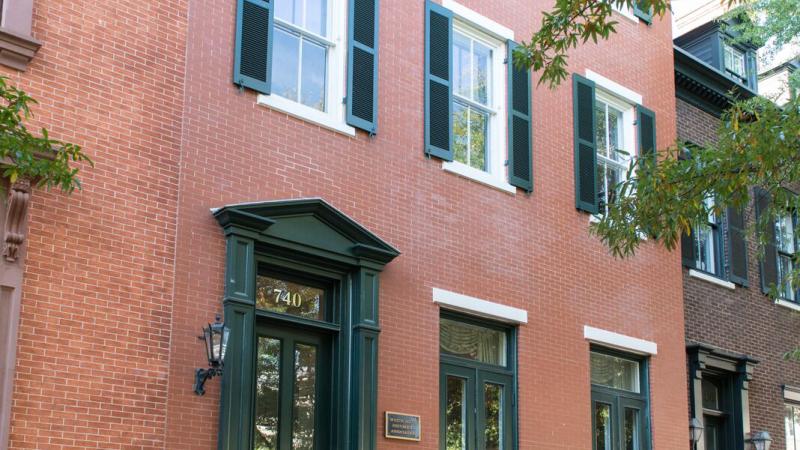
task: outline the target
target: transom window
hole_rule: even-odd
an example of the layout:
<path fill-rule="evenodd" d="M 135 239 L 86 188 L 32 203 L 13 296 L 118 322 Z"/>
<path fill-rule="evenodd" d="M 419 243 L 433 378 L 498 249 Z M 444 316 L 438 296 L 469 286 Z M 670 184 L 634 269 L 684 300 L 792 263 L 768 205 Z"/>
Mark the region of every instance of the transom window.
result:
<path fill-rule="evenodd" d="M 724 67 L 726 71 L 735 76 L 742 79 L 746 79 L 747 75 L 746 71 L 745 54 L 732 46 L 727 44 L 723 44 L 724 50 L 723 49 L 724 57 Z"/>
<path fill-rule="evenodd" d="M 614 202 L 619 192 L 618 185 L 626 179 L 631 160 L 631 156 L 634 152 L 633 129 L 633 107 L 608 96 L 604 96 L 598 91 L 596 102 L 596 125 L 595 129 L 597 146 L 598 193 L 600 202 L 600 213 L 604 214 L 608 210 L 608 206 Z"/>
<path fill-rule="evenodd" d="M 275 19 L 272 73 L 272 93 L 321 111 L 327 111 L 327 86 L 329 55 L 334 43 L 330 35 L 328 0 L 275 0 Z"/>
<path fill-rule="evenodd" d="M 786 442 L 786 450 L 800 450 L 800 405 L 794 404 L 785 404 L 785 420 Z"/>
<path fill-rule="evenodd" d="M 775 225 L 775 238 L 777 254 L 778 278 L 778 283 L 781 297 L 793 301 L 798 301 L 797 291 L 793 287 L 790 282 L 790 276 L 794 268 L 793 262 L 797 247 L 796 226 L 797 228 L 796 217 L 794 214 L 786 214 L 777 219 Z"/>
<path fill-rule="evenodd" d="M 694 234 L 695 256 L 695 267 L 700 270 L 713 275 L 720 276 L 722 275 L 720 260 L 722 240 L 721 239 L 721 223 L 720 218 L 711 210 L 714 206 L 714 199 L 710 197 L 706 199 L 705 203 L 709 211 L 706 222 L 695 227 Z"/>
<path fill-rule="evenodd" d="M 645 361 L 613 352 L 597 349 L 590 353 L 590 359 L 592 392 L 593 450 L 644 450 L 650 448 L 647 386 Z"/>

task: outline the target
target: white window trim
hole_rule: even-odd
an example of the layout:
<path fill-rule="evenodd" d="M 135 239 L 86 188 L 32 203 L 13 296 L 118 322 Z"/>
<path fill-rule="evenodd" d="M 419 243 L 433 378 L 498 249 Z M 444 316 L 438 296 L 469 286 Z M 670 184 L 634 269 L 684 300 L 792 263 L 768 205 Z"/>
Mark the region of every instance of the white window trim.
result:
<path fill-rule="evenodd" d="M 640 355 L 657 355 L 657 343 L 621 334 L 585 325 L 584 328 L 584 338 L 593 343 Z"/>
<path fill-rule="evenodd" d="M 796 311 L 800 311 L 800 304 L 791 301 L 780 299 L 776 299 L 775 302 L 776 305 L 780 306 Z"/>
<path fill-rule="evenodd" d="M 454 30 L 482 42 L 492 49 L 491 87 L 489 109 L 493 111 L 489 120 L 488 156 L 486 172 L 457 161 L 442 161 L 442 169 L 466 178 L 510 194 L 516 194 L 516 188 L 508 183 L 506 166 L 507 154 L 506 136 L 507 132 L 506 82 L 507 76 L 505 60 L 507 51 L 506 39 L 513 39 L 513 31 L 451 0 L 444 0 L 443 5 L 454 13 Z"/>
<path fill-rule="evenodd" d="M 586 78 L 594 82 L 598 88 L 599 87 L 611 94 L 618 97 L 623 100 L 630 103 L 637 104 L 643 104 L 643 99 L 642 95 L 637 93 L 632 90 L 605 77 L 591 70 L 587 69 L 585 73 Z"/>
<path fill-rule="evenodd" d="M 784 399 L 789 401 L 796 402 L 800 403 L 800 388 L 793 387 L 789 386 L 784 386 L 783 391 L 784 395 Z M 797 406 L 796 404 L 792 406 Z"/>
<path fill-rule="evenodd" d="M 632 8 L 626 6 L 618 7 L 616 3 L 612 3 L 612 10 L 618 13 L 627 19 L 633 22 L 638 24 L 639 19 L 634 13 Z"/>
<path fill-rule="evenodd" d="M 346 45 L 346 28 L 347 8 L 343 0 L 329 0 L 328 9 L 328 21 L 327 25 L 330 32 L 329 36 L 333 44 L 328 50 L 326 82 L 326 111 L 321 111 L 275 94 L 267 95 L 259 94 L 257 98 L 257 104 L 277 110 L 299 119 L 314 123 L 324 128 L 350 136 L 356 136 L 355 128 L 346 124 L 346 105 L 342 100 L 345 96 L 347 46 Z"/>
<path fill-rule="evenodd" d="M 433 287 L 432 292 L 433 302 L 439 304 L 442 308 L 509 323 L 516 324 L 524 324 L 528 322 L 527 311 L 509 306 L 441 289 Z"/>
<path fill-rule="evenodd" d="M 693 269 L 689 269 L 689 276 L 695 278 L 726 288 L 731 290 L 735 290 L 735 284 L 729 281 L 724 280 L 717 277 L 713 275 L 708 274 L 704 272 Z"/>

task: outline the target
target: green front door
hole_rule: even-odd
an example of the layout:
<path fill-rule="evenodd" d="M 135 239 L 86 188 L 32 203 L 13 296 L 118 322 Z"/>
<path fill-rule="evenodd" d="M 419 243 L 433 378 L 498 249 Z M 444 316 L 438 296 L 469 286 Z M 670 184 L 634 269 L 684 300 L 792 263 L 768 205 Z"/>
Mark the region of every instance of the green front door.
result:
<path fill-rule="evenodd" d="M 330 369 L 331 341 L 329 335 L 305 329 L 264 324 L 258 327 L 257 340 L 255 419 L 255 450 L 299 450 L 327 449 L 330 444 L 330 406 L 331 378 Z"/>

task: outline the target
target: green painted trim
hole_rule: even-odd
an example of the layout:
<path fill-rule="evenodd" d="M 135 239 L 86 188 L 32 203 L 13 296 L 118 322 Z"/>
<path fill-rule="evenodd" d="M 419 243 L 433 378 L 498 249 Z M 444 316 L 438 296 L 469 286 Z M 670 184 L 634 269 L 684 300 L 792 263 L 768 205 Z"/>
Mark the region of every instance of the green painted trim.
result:
<path fill-rule="evenodd" d="M 508 112 L 508 163 L 509 184 L 520 188 L 530 193 L 533 188 L 533 166 L 532 143 L 532 100 L 531 70 L 520 71 L 515 68 L 513 62 L 513 52 L 519 46 L 515 41 L 507 40 L 507 66 Z M 516 132 L 514 125 L 514 118 L 523 120 L 526 125 L 527 139 L 528 144 L 524 151 L 526 155 L 516 155 L 514 137 Z M 527 179 L 515 173 L 515 161 L 521 157 L 529 161 L 527 169 L 528 175 Z M 514 109 L 514 101 L 515 95 L 523 95 L 527 97 L 527 112 Z M 526 93 L 514 93 L 515 77 L 526 76 Z"/>
<path fill-rule="evenodd" d="M 250 239 L 245 238 L 235 235 L 228 235 L 227 240 L 225 298 L 231 299 L 235 299 L 248 304 L 254 304 L 255 300 L 255 290 L 254 283 L 255 277 L 253 271 L 254 242 Z"/>
<path fill-rule="evenodd" d="M 273 33 L 273 25 L 274 21 L 273 6 L 271 0 L 237 0 L 237 7 L 234 57 L 233 78 L 233 83 L 242 88 L 246 87 L 266 95 L 271 94 L 271 73 Z M 246 2 L 267 11 L 268 17 L 268 22 L 267 29 L 263 31 L 267 34 L 267 50 L 264 80 L 257 79 L 242 73 L 241 68 L 243 29 L 244 3 Z"/>
<path fill-rule="evenodd" d="M 453 140 L 452 119 L 448 120 L 449 148 L 441 148 L 432 144 L 430 137 L 431 133 L 430 114 L 432 108 L 430 90 L 430 83 L 436 83 L 448 88 L 448 96 L 447 105 L 434 105 L 438 108 L 448 108 L 448 118 L 452 118 L 453 108 L 452 80 L 453 76 L 453 52 L 452 48 L 453 36 L 453 15 L 451 11 L 429 0 L 425 1 L 425 39 L 424 44 L 425 48 L 424 109 L 425 149 L 426 155 L 433 156 L 448 161 L 452 161 L 454 153 L 453 148 Z M 449 72 L 447 81 L 432 74 L 430 66 L 431 60 L 430 50 L 431 24 L 431 17 L 434 13 L 447 19 L 448 33 L 448 62 Z"/>
<path fill-rule="evenodd" d="M 367 4 L 349 0 L 348 9 L 348 51 L 346 109 L 346 122 L 353 127 L 359 128 L 373 135 L 377 133 L 378 117 L 378 103 L 379 99 L 378 90 L 378 56 L 379 0 L 371 0 L 373 4 L 373 17 L 366 16 L 364 11 L 356 12 L 356 6 Z M 354 85 L 353 84 L 354 78 L 353 73 L 355 48 L 373 56 L 372 75 L 373 79 L 372 96 L 372 116 L 371 120 L 355 116 L 353 112 Z M 355 40 L 355 27 L 362 24 L 356 21 L 373 20 L 373 47 Z"/>
<path fill-rule="evenodd" d="M 221 387 L 220 421 L 217 447 L 221 450 L 248 450 L 252 448 L 252 437 L 254 386 L 255 338 L 254 329 L 255 323 L 253 306 L 246 306 L 229 302 L 224 305 L 225 322 L 230 331 L 226 353 L 225 364 L 222 376 Z"/>
<path fill-rule="evenodd" d="M 652 11 L 652 7 L 646 9 L 642 7 L 642 1 L 635 1 L 633 4 L 633 14 L 648 25 L 651 25 L 653 17 Z"/>
<path fill-rule="evenodd" d="M 594 82 L 573 72 L 573 125 L 574 147 L 574 178 L 576 209 L 582 210 L 592 214 L 597 214 L 599 211 L 599 199 L 597 193 L 597 159 L 595 133 L 592 131 L 592 140 L 588 141 L 580 138 L 579 133 L 579 120 L 581 108 L 591 108 L 591 127 L 593 131 L 596 127 L 595 120 L 595 107 L 596 99 Z M 595 168 L 591 171 L 591 180 L 582 180 L 580 168 L 581 166 L 580 149 L 581 144 L 592 148 L 590 164 Z M 578 91 L 581 86 L 589 88 L 592 92 L 590 105 L 580 105 L 578 101 Z M 584 183 L 588 183 L 593 189 L 594 193 L 592 203 L 581 199 L 581 188 Z"/>

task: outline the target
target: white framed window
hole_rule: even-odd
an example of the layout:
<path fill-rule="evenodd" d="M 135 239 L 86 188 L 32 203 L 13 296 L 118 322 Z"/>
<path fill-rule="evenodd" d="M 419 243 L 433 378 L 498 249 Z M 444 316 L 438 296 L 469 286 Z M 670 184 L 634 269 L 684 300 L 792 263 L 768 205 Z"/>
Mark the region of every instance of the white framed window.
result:
<path fill-rule="evenodd" d="M 624 17 L 638 24 L 639 19 L 634 13 L 633 9 L 625 5 L 619 7 L 614 1 L 611 6 L 612 6 L 612 10 L 617 12 Z"/>
<path fill-rule="evenodd" d="M 345 124 L 345 106 L 341 99 L 345 97 L 346 37 L 346 4 L 344 0 L 275 0 L 271 77 L 271 95 L 260 95 L 258 102 L 296 117 L 316 123 L 324 127 L 350 135 L 355 135 L 355 129 Z"/>
<path fill-rule="evenodd" d="M 720 263 L 722 251 L 721 230 L 721 219 L 711 210 L 714 206 L 714 201 L 713 197 L 708 197 L 705 201 L 707 207 L 710 211 L 705 222 L 695 227 L 694 235 L 695 239 L 694 243 L 695 247 L 695 268 L 709 274 L 717 276 L 723 276 Z"/>
<path fill-rule="evenodd" d="M 453 114 L 452 118 L 454 159 L 450 162 L 443 162 L 443 169 L 510 193 L 515 193 L 516 189 L 507 182 L 506 171 L 507 147 L 507 109 L 506 105 L 507 71 L 505 61 L 507 53 L 506 41 L 513 38 L 513 33 L 508 29 L 452 1 L 446 1 L 442 4 L 453 11 Z"/>
<path fill-rule="evenodd" d="M 632 159 L 636 153 L 635 116 L 635 105 L 616 95 L 604 89 L 598 84 L 596 91 L 595 110 L 595 128 L 597 148 L 597 171 L 598 195 L 600 199 L 600 214 L 607 213 L 609 205 L 613 203 L 619 194 L 617 185 L 626 180 Z"/>
<path fill-rule="evenodd" d="M 789 280 L 791 274 L 794 269 L 794 263 L 795 253 L 797 248 L 796 219 L 793 214 L 786 213 L 775 221 L 775 241 L 777 253 L 778 281 L 778 287 L 780 295 L 783 299 L 791 301 L 798 301 L 798 293 L 792 286 Z"/>
<path fill-rule="evenodd" d="M 747 76 L 745 58 L 745 53 L 726 43 L 723 43 L 723 51 L 724 67 L 726 71 L 739 78 L 746 80 Z"/>

